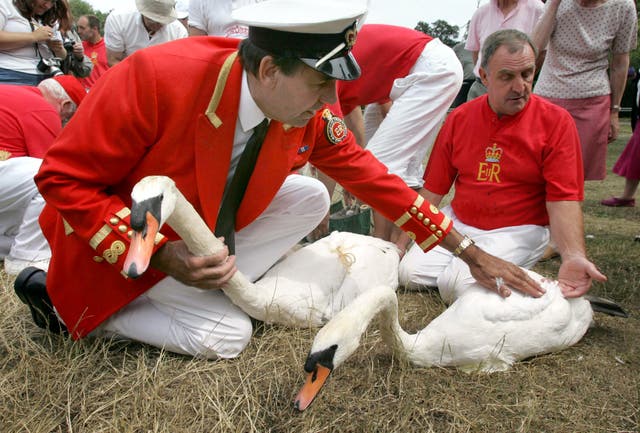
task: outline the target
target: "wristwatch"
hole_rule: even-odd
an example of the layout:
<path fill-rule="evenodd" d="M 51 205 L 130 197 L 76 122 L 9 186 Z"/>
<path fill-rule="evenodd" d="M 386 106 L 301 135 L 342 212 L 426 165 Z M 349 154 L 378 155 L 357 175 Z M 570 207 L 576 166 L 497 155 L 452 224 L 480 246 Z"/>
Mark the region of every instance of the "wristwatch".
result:
<path fill-rule="evenodd" d="M 475 243 L 469 236 L 465 235 L 458 245 L 452 253 L 453 255 L 457 257 L 463 252 L 470 246 L 475 244 Z"/>
<path fill-rule="evenodd" d="M 611 112 L 620 112 L 621 108 L 620 105 L 612 105 L 610 109 Z"/>

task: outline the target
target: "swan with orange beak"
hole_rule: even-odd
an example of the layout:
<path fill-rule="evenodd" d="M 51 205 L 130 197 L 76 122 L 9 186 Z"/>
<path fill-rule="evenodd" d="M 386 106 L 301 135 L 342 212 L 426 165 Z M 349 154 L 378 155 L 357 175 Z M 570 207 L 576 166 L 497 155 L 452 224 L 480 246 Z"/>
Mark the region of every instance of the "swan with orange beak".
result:
<path fill-rule="evenodd" d="M 253 318 L 266 322 L 296 327 L 317 327 L 323 325 L 341 309 L 362 292 L 377 284 L 386 284 L 394 288 L 398 285 L 398 251 L 394 244 L 373 237 L 343 232 L 334 233 L 293 253 L 274 265 L 255 283 L 250 282 L 240 271 L 236 272 L 223 288 L 224 293 L 239 307 Z M 159 229 L 166 223 L 182 238 L 191 253 L 198 256 L 215 254 L 224 247 L 169 177 L 161 176 L 148 176 L 139 181 L 132 190 L 131 225 L 134 230 L 130 248 L 124 264 L 124 272 L 131 277 L 138 277 L 147 269 Z"/>

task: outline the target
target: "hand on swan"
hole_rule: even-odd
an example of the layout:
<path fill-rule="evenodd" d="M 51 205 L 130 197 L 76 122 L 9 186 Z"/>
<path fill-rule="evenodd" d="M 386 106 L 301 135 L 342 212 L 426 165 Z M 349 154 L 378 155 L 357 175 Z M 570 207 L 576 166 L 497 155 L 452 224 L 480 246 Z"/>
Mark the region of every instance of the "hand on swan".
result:
<path fill-rule="evenodd" d="M 229 256 L 227 247 L 212 255 L 204 256 L 196 256 L 190 253 L 184 241 L 180 240 L 167 243 L 154 254 L 151 259 L 151 266 L 187 285 L 203 289 L 220 289 L 234 274 L 237 270 L 235 263 L 236 256 Z"/>
<path fill-rule="evenodd" d="M 490 290 L 496 292 L 503 297 L 508 297 L 511 293 L 511 289 L 515 289 L 521 292 L 534 297 L 541 297 L 546 291 L 522 269 L 510 262 L 501 259 L 487 253 L 474 245 L 466 249 L 459 257 L 468 264 L 472 275 L 481 285 Z"/>

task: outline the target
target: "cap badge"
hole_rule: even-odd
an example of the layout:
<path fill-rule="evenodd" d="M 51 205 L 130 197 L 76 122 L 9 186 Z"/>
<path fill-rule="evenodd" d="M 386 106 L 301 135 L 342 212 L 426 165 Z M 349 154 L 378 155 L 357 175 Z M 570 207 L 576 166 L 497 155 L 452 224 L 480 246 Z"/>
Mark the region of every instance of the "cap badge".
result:
<path fill-rule="evenodd" d="M 325 131 L 325 135 L 328 141 L 332 144 L 338 144 L 346 138 L 348 130 L 342 118 L 334 115 L 329 109 L 325 109 L 322 113 L 322 119 L 326 122 Z"/>
<path fill-rule="evenodd" d="M 355 26 L 346 31 L 344 37 L 345 35 L 345 41 L 346 49 L 349 50 L 355 45 L 357 33 L 357 28 L 356 30 Z"/>

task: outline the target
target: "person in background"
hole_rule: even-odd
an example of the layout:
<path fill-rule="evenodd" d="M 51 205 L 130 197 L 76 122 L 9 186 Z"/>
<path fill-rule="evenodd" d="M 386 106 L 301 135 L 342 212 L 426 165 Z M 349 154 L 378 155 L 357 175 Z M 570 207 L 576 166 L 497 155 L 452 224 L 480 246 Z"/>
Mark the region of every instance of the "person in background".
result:
<path fill-rule="evenodd" d="M 546 50 L 545 59 L 533 92 L 568 110 L 576 123 L 582 148 L 585 180 L 603 180 L 606 175 L 606 162 L 607 144 L 617 138 L 619 130 L 619 114 L 621 100 L 625 87 L 629 64 L 629 53 L 637 44 L 637 19 L 635 4 L 632 0 L 547 0 L 544 13 L 533 32 L 533 40 L 542 51 Z"/>
<path fill-rule="evenodd" d="M 181 1 L 176 2 L 176 15 L 177 19 L 185 28 L 188 33 L 189 27 L 188 23 L 189 11 L 189 2 Z"/>
<path fill-rule="evenodd" d="M 486 38 L 483 47 L 483 58 L 479 72 L 488 93 L 462 105 L 449 114 L 436 141 L 424 176 L 425 182 L 420 194 L 437 206 L 455 183 L 455 191 L 451 204 L 442 209 L 454 220 L 455 226 L 492 254 L 526 268 L 532 267 L 544 253 L 551 232 L 563 259 L 557 277 L 565 297 L 576 297 L 585 294 L 590 288 L 592 279 L 602 281 L 607 280 L 586 257 L 581 202 L 584 197 L 580 148 L 577 131 L 570 115 L 563 109 L 531 93 L 536 67 L 536 49 L 529 36 L 518 30 L 509 29 L 496 32 Z M 437 287 L 446 303 L 454 302 L 474 281 L 466 264 L 449 251 L 437 247 L 425 253 L 414 245 L 402 259 L 399 269 L 400 283 L 406 286 Z"/>
<path fill-rule="evenodd" d="M 467 95 L 467 100 L 471 100 L 486 93 L 486 89 L 479 75 L 479 68 L 482 60 L 480 50 L 486 38 L 495 31 L 502 29 L 516 29 L 531 34 L 544 9 L 543 3 L 539 0 L 492 0 L 477 9 L 472 16 L 465 48 L 473 54 L 475 81 L 471 86 Z"/>
<path fill-rule="evenodd" d="M 625 183 L 622 195 L 608 198 L 601 201 L 601 205 L 612 207 L 635 207 L 635 197 L 640 181 L 640 128 L 635 128 L 631 137 L 615 164 L 612 171 L 620 176 L 625 177 Z M 640 83 L 636 80 L 636 86 L 635 105 L 640 104 Z"/>
<path fill-rule="evenodd" d="M 84 78 L 89 76 L 93 69 L 93 64 L 88 56 L 85 55 L 82 40 L 74 28 L 74 19 L 69 9 L 65 20 L 59 20 L 59 29 L 67 55 L 64 60 L 62 60 L 60 68 L 63 73 L 73 75 L 78 78 Z"/>
<path fill-rule="evenodd" d="M 100 30 L 100 21 L 95 15 L 83 15 L 77 19 L 77 31 L 82 41 L 82 45 L 85 53 L 90 59 L 93 65 L 93 69 L 90 75 L 80 80 L 87 89 L 91 88 L 99 77 L 109 68 L 104 39 L 101 35 Z"/>
<path fill-rule="evenodd" d="M 632 100 L 630 116 L 630 123 L 632 131 L 635 131 L 635 127 L 638 119 L 638 100 L 637 95 L 638 91 L 638 87 L 640 83 L 640 73 L 637 69 L 630 65 L 627 80 L 630 84 L 628 85 L 633 92 L 634 96 Z"/>
<path fill-rule="evenodd" d="M 231 15 L 233 10 L 250 4 L 257 3 L 258 0 L 219 0 L 215 1 L 203 0 L 190 0 L 189 7 L 189 36 L 201 36 L 205 35 L 214 36 L 220 36 L 238 38 L 246 38 L 248 34 L 248 27 L 235 22 Z"/>
<path fill-rule="evenodd" d="M 16 275 L 28 266 L 35 266 L 47 270 L 51 253 L 38 223 L 38 218 L 45 203 L 37 189 L 33 179 L 39 168 L 44 155 L 64 126 L 74 114 L 85 95 L 85 89 L 76 78 L 68 75 L 60 75 L 53 78 L 41 81 L 37 87 L 10 85 L 0 85 L 0 158 L 0 249 L 0 258 L 3 258 L 5 272 L 9 275 Z"/>
<path fill-rule="evenodd" d="M 175 8 L 175 0 L 136 0 L 137 11 L 112 11 L 107 17 L 105 24 L 105 42 L 108 65 L 112 66 L 118 63 L 131 54 L 140 49 L 187 37 L 188 33 L 182 24 L 176 20 L 177 14 Z"/>
<path fill-rule="evenodd" d="M 47 203 L 39 220 L 53 252 L 44 297 L 34 297 L 29 282 L 13 286 L 30 305 L 52 303 L 73 338 L 118 336 L 153 345 L 168 351 L 207 358 L 233 358 L 243 351 L 252 335 L 251 319 L 220 290 L 238 269 L 254 282 L 319 223 L 330 207 L 326 187 L 316 179 L 290 173 L 300 153 L 314 165 L 409 232 L 426 251 L 439 243 L 452 251 L 457 249 L 481 285 L 504 294 L 508 286 L 539 297 L 543 290 L 522 269 L 484 253 L 456 231 L 448 219 L 355 142 L 342 120 L 326 107 L 336 101 L 336 81 L 357 79 L 361 71 L 350 51 L 356 40 L 357 21 L 367 12 L 364 3 L 333 0 L 270 0 L 234 10 L 236 21 L 250 26 L 247 39 L 204 37 L 183 39 L 138 51 L 107 73 L 88 95 L 76 116 L 49 150 L 35 181 Z M 151 175 L 168 175 L 208 225 L 229 247 L 211 256 L 194 256 L 171 228 L 164 228 L 151 257 L 151 269 L 135 280 L 123 278 L 122 268 L 131 244 L 131 188 L 142 178 Z M 234 190 L 236 175 L 251 174 L 243 194 L 238 194 L 238 208 L 222 198 Z M 244 170 L 246 148 L 262 141 L 254 161 Z M 496 287 L 496 277 L 505 281 Z"/>
<path fill-rule="evenodd" d="M 465 102 L 466 102 L 468 93 L 472 85 L 475 81 L 475 75 L 474 71 L 475 65 L 472 54 L 465 47 L 465 42 L 459 42 L 452 48 L 461 63 L 463 70 L 463 80 L 461 88 L 453 102 L 450 108 L 455 108 Z"/>
<path fill-rule="evenodd" d="M 398 175 L 408 186 L 417 190 L 422 186 L 423 161 L 431 148 L 444 118 L 462 84 L 462 68 L 453 50 L 437 39 L 416 30 L 395 26 L 379 24 L 365 24 L 358 33 L 358 42 L 352 53 L 363 70 L 359 80 L 337 82 L 339 110 L 344 116 L 346 125 L 354 134 L 358 143 L 388 167 L 390 173 Z M 394 242 L 402 231 L 395 228 L 394 223 L 383 216 L 380 212 L 373 211 L 374 236 Z M 367 119 L 370 129 L 374 129 L 375 133 L 366 132 L 361 106 L 373 105 Z M 334 186 L 329 183 L 328 187 L 330 194 Z M 367 134 L 372 138 L 365 141 Z"/>
<path fill-rule="evenodd" d="M 59 69 L 61 60 L 65 59 L 67 55 L 59 29 L 60 23 L 64 24 L 70 15 L 67 0 L 0 0 L 0 83 L 7 84 L 30 85 L 34 86 L 44 79 L 49 78 Z"/>

